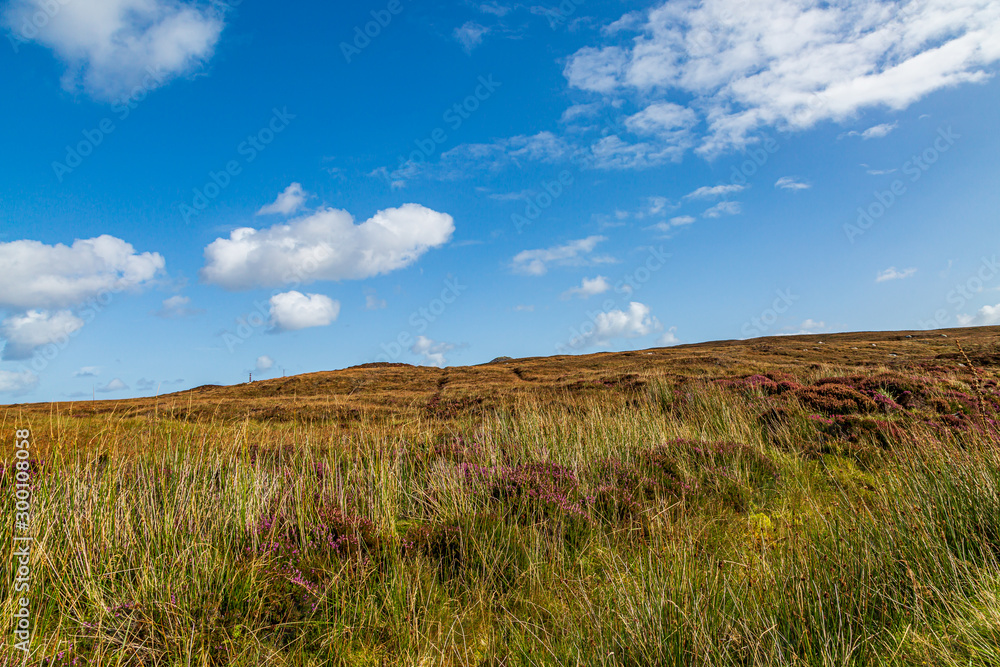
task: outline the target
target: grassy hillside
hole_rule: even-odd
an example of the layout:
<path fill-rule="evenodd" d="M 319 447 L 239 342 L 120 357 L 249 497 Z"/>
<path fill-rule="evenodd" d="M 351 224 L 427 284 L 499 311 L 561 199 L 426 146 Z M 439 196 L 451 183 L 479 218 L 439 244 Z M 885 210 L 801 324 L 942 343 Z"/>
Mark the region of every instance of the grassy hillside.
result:
<path fill-rule="evenodd" d="M 206 387 L 152 399 L 0 407 L 3 433 L 29 427 L 33 434 L 32 583 L 33 665 L 566 665 L 994 665 L 1000 663 L 1000 347 L 1000 327 L 962 330 L 785 337 L 602 355 L 505 360 L 470 368 L 361 367 L 229 387 Z M 9 444 L 1 454 L 0 490 L 11 498 L 13 449 Z M 0 584 L 0 613 L 11 619 L 19 596 Z M 14 526 L 2 526 L 0 549 L 12 553 Z M 0 582 L 13 581 L 17 564 L 9 557 L 0 568 Z M 0 643 L 0 663 L 20 658 L 9 643 Z"/>

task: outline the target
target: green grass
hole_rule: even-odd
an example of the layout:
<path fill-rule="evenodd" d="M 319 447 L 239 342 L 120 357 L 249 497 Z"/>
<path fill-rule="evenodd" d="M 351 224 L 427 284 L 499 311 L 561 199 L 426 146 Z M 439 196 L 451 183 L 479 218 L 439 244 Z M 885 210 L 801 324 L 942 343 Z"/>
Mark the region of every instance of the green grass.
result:
<path fill-rule="evenodd" d="M 675 386 L 654 382 L 621 400 L 579 399 L 567 406 L 525 402 L 478 417 L 344 426 L 327 423 L 191 422 L 106 417 L 17 419 L 19 429 L 30 423 L 41 468 L 34 473 L 33 664 L 132 665 L 962 665 L 1000 665 L 1000 464 L 995 427 L 941 430 L 914 414 L 888 417 L 903 429 L 836 437 L 792 399 L 776 424 L 759 417 L 775 400 L 754 391 L 727 391 L 713 384 Z M 11 619 L 16 595 L 0 587 L 0 614 Z M 12 581 L 15 567 L 9 557 L 0 568 L 0 582 Z M 0 550 L 12 552 L 12 527 L 4 525 Z M 9 412 L 1 428 L 12 434 L 16 420 Z M 12 661 L 20 656 L 4 642 L 2 657 Z"/>

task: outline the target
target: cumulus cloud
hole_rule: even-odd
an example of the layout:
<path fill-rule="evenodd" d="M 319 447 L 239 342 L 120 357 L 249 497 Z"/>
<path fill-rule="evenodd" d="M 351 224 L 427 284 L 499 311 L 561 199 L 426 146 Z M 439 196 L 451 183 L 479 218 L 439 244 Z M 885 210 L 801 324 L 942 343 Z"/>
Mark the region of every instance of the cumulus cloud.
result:
<path fill-rule="evenodd" d="M 382 210 L 363 223 L 356 225 L 352 216 L 344 210 L 324 209 L 290 222 L 263 229 L 243 228 L 234 230 L 228 239 L 218 238 L 204 249 L 205 264 L 200 273 L 202 280 L 232 290 L 277 286 L 325 280 L 363 279 L 407 267 L 430 249 L 441 246 L 451 239 L 454 229 L 453 217 L 415 204 L 406 204 L 400 207 Z"/>
<path fill-rule="evenodd" d="M 38 383 L 38 376 L 28 370 L 16 371 L 10 371 L 0 370 L 0 394 L 8 394 L 17 395 L 27 393 L 34 389 Z"/>
<path fill-rule="evenodd" d="M 257 371 L 262 372 L 269 370 L 274 366 L 274 360 L 267 355 L 261 355 L 256 359 L 255 368 Z"/>
<path fill-rule="evenodd" d="M 258 210 L 257 215 L 265 215 L 278 214 L 287 216 L 292 214 L 299 210 L 304 204 L 306 199 L 306 194 L 301 184 L 295 182 L 290 185 L 281 193 L 278 196 L 274 202 L 265 206 Z"/>
<path fill-rule="evenodd" d="M 1000 325 L 1000 303 L 992 306 L 988 305 L 981 308 L 974 315 L 962 314 L 958 315 L 958 323 L 962 326 L 968 327 L 971 326 L 989 326 Z"/>
<path fill-rule="evenodd" d="M 680 339 L 676 335 L 677 327 L 672 327 L 657 339 L 657 345 L 666 347 L 677 345 L 681 343 Z"/>
<path fill-rule="evenodd" d="M 684 196 L 685 199 L 708 199 L 726 196 L 746 190 L 745 186 L 734 184 L 729 185 L 705 186 L 699 188 Z"/>
<path fill-rule="evenodd" d="M 270 300 L 270 314 L 272 326 L 279 331 L 291 331 L 314 327 L 327 326 L 338 318 L 340 307 L 339 303 L 322 294 L 306 294 L 296 291 L 291 291 L 274 295 Z"/>
<path fill-rule="evenodd" d="M 48 344 L 67 341 L 69 336 L 84 326 L 84 321 L 68 311 L 60 311 L 53 313 L 46 311 L 31 310 L 22 315 L 13 315 L 0 322 L 0 336 L 5 342 L 2 356 L 3 360 L 23 360 L 31 357 L 35 349 Z"/>
<path fill-rule="evenodd" d="M 81 367 L 81 368 L 72 375 L 75 377 L 95 377 L 100 374 L 100 367 L 91 366 Z"/>
<path fill-rule="evenodd" d="M 139 89 L 149 90 L 164 84 L 169 79 L 191 72 L 211 57 L 224 25 L 223 16 L 217 5 L 208 6 L 174 0 L 14 0 L 4 12 L 3 20 L 16 38 L 37 43 L 52 50 L 67 66 L 61 82 L 66 90 L 83 89 L 96 98 L 109 101 L 130 97 Z M 48 16 L 44 24 L 33 17 Z"/>
<path fill-rule="evenodd" d="M 709 154 L 744 146 L 764 127 L 798 131 L 827 120 L 844 121 L 869 108 L 902 109 L 936 90 L 990 78 L 1000 57 L 1000 6 L 988 0 L 904 0 L 893 3 L 870 3 L 846 0 L 822 4 L 808 0 L 779 0 L 747 3 L 730 0 L 677 0 L 655 7 L 639 22 L 632 15 L 619 26 L 637 35 L 624 46 L 584 47 L 569 58 L 563 73 L 572 87 L 614 98 L 626 97 L 647 106 L 685 99 L 707 128 L 697 150 Z"/>
<path fill-rule="evenodd" d="M 725 215 L 735 215 L 741 213 L 742 210 L 740 202 L 730 201 L 724 201 L 706 210 L 702 215 L 706 218 L 718 218 Z"/>
<path fill-rule="evenodd" d="M 120 379 L 116 377 L 107 384 L 102 386 L 99 386 L 94 389 L 97 393 L 111 393 L 128 390 L 129 386 Z"/>
<path fill-rule="evenodd" d="M 540 276 L 546 274 L 550 265 L 568 266 L 583 265 L 598 263 L 608 263 L 614 260 L 603 256 L 595 256 L 591 254 L 597 245 L 607 239 L 603 236 L 591 236 L 586 238 L 572 241 L 565 244 L 544 249 L 526 250 L 519 253 L 512 260 L 512 270 L 516 273 L 524 275 Z"/>
<path fill-rule="evenodd" d="M 577 296 L 585 299 L 595 295 L 601 294 L 610 290 L 611 286 L 606 277 L 599 275 L 593 278 L 583 278 L 581 285 L 570 289 L 562 294 L 562 299 L 568 299 Z"/>
<path fill-rule="evenodd" d="M 601 93 L 611 93 L 618 89 L 628 63 L 628 54 L 625 49 L 613 46 L 603 48 L 585 47 L 576 52 L 570 59 L 565 67 L 564 74 L 571 86 L 585 90 Z"/>
<path fill-rule="evenodd" d="M 448 362 L 444 354 L 456 348 L 454 344 L 442 342 L 437 342 L 425 336 L 420 335 L 410 349 L 413 354 L 422 356 L 422 364 L 442 367 Z"/>
<path fill-rule="evenodd" d="M 798 180 L 792 177 L 781 177 L 776 181 L 775 186 L 777 188 L 791 190 L 795 191 L 809 189 L 812 185 Z"/>
<path fill-rule="evenodd" d="M 70 247 L 62 244 L 47 245 L 37 241 L 22 240 L 0 244 L 0 307 L 15 309 L 29 309 L 61 308 L 80 304 L 105 292 L 139 288 L 149 283 L 165 266 L 164 258 L 157 253 L 136 253 L 132 245 L 112 236 L 104 235 L 96 238 L 77 240 Z"/>
<path fill-rule="evenodd" d="M 913 276 L 917 272 L 917 268 L 911 268 L 899 270 L 894 266 L 878 273 L 876 277 L 876 282 L 879 283 L 887 281 L 905 279 Z"/>
<path fill-rule="evenodd" d="M 672 217 L 669 222 L 671 226 L 682 226 L 692 224 L 697 220 L 693 216 L 687 215 Z"/>
<path fill-rule="evenodd" d="M 658 102 L 649 105 L 637 113 L 626 118 L 625 123 L 627 129 L 639 135 L 646 135 L 658 137 L 677 146 L 681 153 L 693 143 L 689 131 L 699 121 L 694 111 L 686 107 L 668 102 Z"/>
<path fill-rule="evenodd" d="M 650 315 L 650 308 L 644 304 L 637 302 L 631 302 L 627 311 L 616 309 L 599 313 L 594 319 L 592 328 L 588 330 L 573 341 L 574 347 L 586 347 L 607 345 L 616 339 L 626 339 L 642 337 L 662 328 L 659 321 Z"/>

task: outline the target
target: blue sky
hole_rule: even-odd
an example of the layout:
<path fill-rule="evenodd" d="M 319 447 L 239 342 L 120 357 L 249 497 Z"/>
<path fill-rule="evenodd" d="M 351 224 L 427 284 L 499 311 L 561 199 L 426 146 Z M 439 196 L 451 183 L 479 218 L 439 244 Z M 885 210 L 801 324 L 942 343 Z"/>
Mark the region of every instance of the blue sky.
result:
<path fill-rule="evenodd" d="M 495 357 L 581 353 L 777 334 L 1000 324 L 997 211 L 1000 6 L 985 0 L 817 3 L 807 0 L 604 3 L 576 0 L 534 6 L 508 3 L 306 3 L 290 8 L 258 3 L 115 0 L 16 0 L 3 5 L 0 195 L 0 402 L 153 395 L 208 383 L 224 384 L 385 361 L 439 365 L 483 363 Z"/>

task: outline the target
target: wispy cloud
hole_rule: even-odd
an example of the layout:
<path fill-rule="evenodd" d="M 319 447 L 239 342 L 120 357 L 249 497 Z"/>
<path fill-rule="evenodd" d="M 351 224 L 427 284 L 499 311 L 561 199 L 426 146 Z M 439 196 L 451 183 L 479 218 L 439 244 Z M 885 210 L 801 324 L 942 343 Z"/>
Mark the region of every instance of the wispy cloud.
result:
<path fill-rule="evenodd" d="M 740 192 L 746 189 L 744 185 L 731 184 L 729 185 L 703 186 L 684 196 L 685 199 L 708 199 L 721 197 Z"/>
<path fill-rule="evenodd" d="M 599 275 L 593 278 L 583 278 L 581 285 L 571 288 L 562 294 L 560 298 L 567 299 L 575 296 L 586 299 L 592 296 L 604 293 L 610 290 L 611 286 L 606 277 Z"/>
<path fill-rule="evenodd" d="M 742 208 L 740 203 L 735 201 L 723 201 L 705 211 L 702 215 L 706 218 L 717 218 L 728 215 L 735 215 L 742 212 Z"/>
<path fill-rule="evenodd" d="M 596 235 L 543 249 L 526 250 L 519 253 L 513 258 L 511 267 L 514 272 L 523 275 L 540 276 L 546 274 L 550 266 L 578 266 L 609 263 L 614 262 L 612 258 L 605 256 L 596 256 L 592 254 L 596 246 L 608 238 Z"/>
<path fill-rule="evenodd" d="M 796 191 L 801 190 L 809 189 L 811 185 L 792 177 L 781 177 L 776 181 L 775 186 L 776 188 Z"/>
<path fill-rule="evenodd" d="M 898 122 L 878 124 L 860 132 L 856 131 L 849 131 L 840 136 L 860 136 L 863 140 L 867 140 L 877 138 L 883 138 L 899 127 Z"/>
<path fill-rule="evenodd" d="M 876 277 L 876 282 L 879 283 L 887 281 L 904 279 L 912 277 L 917 272 L 917 268 L 910 268 L 898 271 L 896 267 L 891 267 L 878 273 Z"/>

